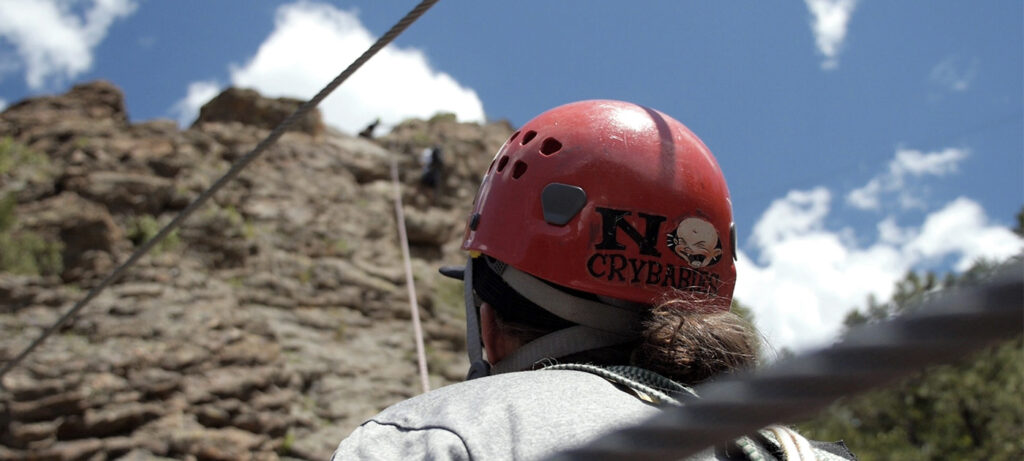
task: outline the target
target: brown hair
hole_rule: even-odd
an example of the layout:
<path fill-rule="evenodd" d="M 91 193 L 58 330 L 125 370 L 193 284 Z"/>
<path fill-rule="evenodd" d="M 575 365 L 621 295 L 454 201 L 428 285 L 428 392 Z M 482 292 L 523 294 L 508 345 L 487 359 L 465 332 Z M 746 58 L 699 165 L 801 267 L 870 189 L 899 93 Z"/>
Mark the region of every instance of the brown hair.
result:
<path fill-rule="evenodd" d="M 749 322 L 738 315 L 727 310 L 699 306 L 695 310 L 692 300 L 678 298 L 663 303 L 652 310 L 649 319 L 645 321 L 641 341 L 632 354 L 632 364 L 658 373 L 682 384 L 696 385 L 720 374 L 756 366 L 760 346 L 760 336 Z"/>
<path fill-rule="evenodd" d="M 638 341 L 618 346 L 586 351 L 558 359 L 563 363 L 590 363 L 602 365 L 633 365 L 650 370 L 685 385 L 696 385 L 720 374 L 756 366 L 761 343 L 760 335 L 748 321 L 724 308 L 719 301 L 698 298 L 691 295 L 677 293 L 674 297 L 660 303 L 650 311 L 643 324 L 643 330 Z M 503 320 L 499 310 L 498 321 L 500 330 L 524 344 L 552 331 L 535 326 Z"/>

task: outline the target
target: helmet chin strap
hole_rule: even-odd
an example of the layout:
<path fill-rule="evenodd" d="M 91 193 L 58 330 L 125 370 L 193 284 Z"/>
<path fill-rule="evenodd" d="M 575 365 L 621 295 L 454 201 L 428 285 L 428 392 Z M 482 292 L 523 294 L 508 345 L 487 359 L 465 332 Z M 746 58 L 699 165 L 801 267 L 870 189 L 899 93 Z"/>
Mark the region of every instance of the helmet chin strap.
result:
<path fill-rule="evenodd" d="M 550 333 L 524 345 L 493 366 L 483 359 L 480 318 L 473 290 L 473 258 L 469 257 L 463 274 L 467 327 L 467 353 L 470 363 L 467 381 L 492 374 L 528 370 L 537 362 L 547 359 L 554 359 L 582 351 L 625 343 L 637 338 L 640 320 L 636 310 L 581 298 L 560 291 L 533 277 L 507 265 L 488 260 L 488 264 L 515 290 L 539 306 L 558 316 L 578 324 L 573 327 Z"/>
<path fill-rule="evenodd" d="M 538 306 L 566 320 L 576 323 L 575 326 L 549 333 L 525 344 L 492 366 L 491 372 L 497 374 L 531 369 L 536 363 L 546 360 L 553 360 L 576 353 L 625 343 L 638 339 L 642 321 L 637 310 L 582 298 L 559 290 L 534 277 L 506 264 L 491 264 L 493 268 L 510 287 Z"/>
<path fill-rule="evenodd" d="M 482 348 L 482 342 L 479 313 L 476 305 L 473 287 L 473 258 L 469 257 L 464 270 L 464 300 L 466 308 L 466 314 L 467 334 L 466 338 L 467 350 L 470 366 L 466 379 L 470 380 L 490 375 L 490 365 L 483 359 Z"/>

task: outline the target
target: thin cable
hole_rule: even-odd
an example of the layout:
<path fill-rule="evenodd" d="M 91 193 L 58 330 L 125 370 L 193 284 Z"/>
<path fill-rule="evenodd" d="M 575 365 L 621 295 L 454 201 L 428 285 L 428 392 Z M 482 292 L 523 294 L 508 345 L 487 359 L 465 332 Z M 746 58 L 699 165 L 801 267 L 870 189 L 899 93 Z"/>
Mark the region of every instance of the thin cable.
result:
<path fill-rule="evenodd" d="M 251 151 L 235 162 L 229 170 L 165 226 L 152 238 L 135 251 L 132 255 L 94 288 L 17 356 L 0 368 L 0 389 L 3 389 L 2 378 L 10 370 L 26 358 L 29 354 L 108 286 L 121 277 L 125 271 L 145 255 L 157 244 L 163 240 L 197 209 L 225 185 L 232 180 L 248 165 L 280 138 L 284 131 L 314 108 L 366 62 L 440 0 L 423 0 L 310 100 L 306 102 L 273 129 L 270 134 Z"/>
<path fill-rule="evenodd" d="M 394 197 L 396 218 L 403 257 L 411 313 L 418 360 L 419 373 L 424 394 L 430 390 L 424 347 L 423 335 L 422 330 L 412 268 L 401 195 L 401 188 L 399 179 L 396 159 L 392 155 L 391 162 L 391 174 L 394 187 Z"/>
<path fill-rule="evenodd" d="M 1024 265 L 1018 262 L 1007 266 L 982 285 L 961 288 L 934 296 L 909 315 L 851 330 L 841 341 L 829 348 L 783 360 L 761 371 L 737 375 L 695 388 L 701 398 L 691 400 L 681 407 L 667 409 L 642 424 L 608 434 L 586 446 L 556 455 L 550 460 L 678 460 L 694 454 L 708 447 L 727 442 L 775 423 L 793 423 L 818 412 L 839 398 L 879 387 L 931 365 L 953 361 L 994 342 L 1012 339 L 1024 333 Z"/>

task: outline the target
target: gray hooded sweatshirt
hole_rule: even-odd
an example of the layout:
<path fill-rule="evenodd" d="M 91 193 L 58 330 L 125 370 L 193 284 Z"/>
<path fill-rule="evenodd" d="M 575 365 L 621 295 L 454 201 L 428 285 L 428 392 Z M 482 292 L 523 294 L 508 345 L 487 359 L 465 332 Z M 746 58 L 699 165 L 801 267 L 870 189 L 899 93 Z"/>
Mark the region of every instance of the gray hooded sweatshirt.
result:
<path fill-rule="evenodd" d="M 609 432 L 638 424 L 656 415 L 660 409 L 605 379 L 587 372 L 568 370 L 537 370 L 496 375 L 447 386 L 393 405 L 367 421 L 341 442 L 331 461 L 357 460 L 539 460 L 565 450 L 581 446 Z M 729 459 L 709 449 L 690 460 Z M 821 459 L 843 459 L 815 449 Z"/>

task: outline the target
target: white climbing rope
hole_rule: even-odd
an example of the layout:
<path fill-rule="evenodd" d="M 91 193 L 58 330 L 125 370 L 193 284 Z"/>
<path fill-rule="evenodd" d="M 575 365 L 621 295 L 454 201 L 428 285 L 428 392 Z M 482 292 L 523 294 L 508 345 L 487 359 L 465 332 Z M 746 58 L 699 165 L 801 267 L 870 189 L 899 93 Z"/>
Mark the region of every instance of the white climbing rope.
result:
<path fill-rule="evenodd" d="M 396 219 L 399 235 L 400 244 L 402 251 L 412 320 L 418 361 L 419 373 L 424 394 L 430 391 L 429 379 L 425 355 L 423 336 L 413 275 L 408 241 L 405 223 L 404 212 L 401 195 L 401 186 L 399 178 L 396 159 L 392 155 L 391 160 L 391 175 L 394 186 L 394 196 Z"/>

